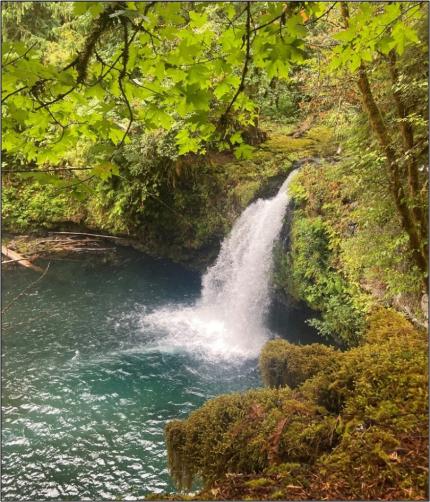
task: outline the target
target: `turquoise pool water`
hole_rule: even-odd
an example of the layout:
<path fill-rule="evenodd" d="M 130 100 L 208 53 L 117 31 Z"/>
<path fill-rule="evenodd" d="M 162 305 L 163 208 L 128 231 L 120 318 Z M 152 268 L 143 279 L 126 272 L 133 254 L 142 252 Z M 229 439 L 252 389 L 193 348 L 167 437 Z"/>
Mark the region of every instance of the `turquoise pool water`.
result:
<path fill-rule="evenodd" d="M 200 275 L 165 261 L 154 260 L 131 251 L 122 250 L 117 264 L 103 264 L 100 260 L 52 261 L 47 276 L 16 301 L 3 317 L 2 354 L 3 380 L 3 481 L 3 500 L 90 499 L 140 498 L 147 493 L 173 490 L 167 469 L 163 429 L 167 420 L 184 417 L 209 398 L 222 393 L 260 386 L 256 359 L 227 360 L 207 357 L 159 341 L 165 335 L 142 322 L 146 315 L 164 306 L 193 305 L 200 293 Z M 37 277 L 37 273 L 20 267 L 3 271 L 3 307 Z"/>

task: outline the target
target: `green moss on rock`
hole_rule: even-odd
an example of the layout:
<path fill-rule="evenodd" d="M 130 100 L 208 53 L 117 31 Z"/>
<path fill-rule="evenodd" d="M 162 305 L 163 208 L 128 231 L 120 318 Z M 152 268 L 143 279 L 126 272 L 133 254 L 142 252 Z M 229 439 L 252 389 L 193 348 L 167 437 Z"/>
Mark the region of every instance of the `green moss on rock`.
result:
<path fill-rule="evenodd" d="M 366 334 L 365 341 L 368 343 L 383 343 L 392 338 L 415 337 L 419 332 L 404 316 L 392 309 L 378 308 L 373 310 L 368 319 L 369 328 Z"/>
<path fill-rule="evenodd" d="M 287 385 L 294 388 L 324 369 L 337 357 L 338 351 L 330 347 L 321 344 L 299 345 L 293 344 L 281 339 L 276 339 L 266 343 L 261 353 L 259 363 L 263 382 L 270 387 L 282 387 Z"/>
<path fill-rule="evenodd" d="M 427 334 L 417 329 L 401 316 L 390 310 L 377 310 L 370 316 L 368 331 L 361 346 L 342 352 L 327 348 L 327 353 L 318 349 L 313 355 L 317 361 L 311 365 L 312 357 L 305 358 L 305 347 L 296 346 L 293 350 L 286 342 L 276 340 L 267 345 L 263 352 L 267 360 L 276 359 L 284 349 L 290 360 L 303 363 L 308 369 L 289 377 L 294 386 L 302 381 L 294 391 L 287 387 L 257 390 L 215 398 L 191 414 L 188 419 L 169 423 L 166 430 L 170 470 L 179 487 L 189 488 L 195 479 L 203 479 L 204 488 L 195 499 L 265 499 L 269 500 L 374 499 L 427 499 L 428 466 L 428 345 Z M 289 373 L 292 369 L 286 365 L 285 372 Z M 316 372 L 310 368 L 319 365 Z M 326 360 L 321 362 L 321 353 Z"/>
<path fill-rule="evenodd" d="M 201 408 L 191 414 L 187 420 L 170 422 L 166 428 L 166 438 L 170 471 L 178 487 L 190 489 L 194 480 L 202 480 L 205 486 L 209 486 L 221 477 L 229 473 L 239 473 L 250 474 L 262 471 L 271 465 L 286 462 L 310 461 L 331 447 L 335 438 L 333 434 L 334 420 L 326 415 L 325 410 L 309 402 L 297 400 L 289 388 L 281 389 L 261 389 L 239 394 L 221 396 L 209 401 Z"/>

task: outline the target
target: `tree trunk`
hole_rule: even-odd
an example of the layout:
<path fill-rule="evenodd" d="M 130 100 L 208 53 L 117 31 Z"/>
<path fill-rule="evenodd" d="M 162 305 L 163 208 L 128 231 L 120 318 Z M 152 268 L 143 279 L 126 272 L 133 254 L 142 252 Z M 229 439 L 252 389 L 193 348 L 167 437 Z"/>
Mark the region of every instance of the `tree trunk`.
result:
<path fill-rule="evenodd" d="M 370 123 L 378 139 L 382 150 L 385 154 L 390 187 L 398 213 L 400 217 L 402 227 L 409 237 L 409 244 L 414 262 L 423 274 L 423 286 L 428 293 L 428 267 L 427 244 L 422 242 L 422 235 L 420 231 L 420 222 L 415 217 L 414 211 L 409 208 L 408 201 L 403 186 L 400 165 L 395 151 L 391 143 L 386 126 L 379 108 L 374 98 L 364 64 L 362 63 L 359 70 L 357 83 L 360 91 L 364 110 L 367 112 Z M 349 10 L 346 2 L 341 2 L 341 12 L 346 27 L 349 27 Z M 412 132 L 406 126 L 405 131 L 406 135 L 405 140 L 414 142 Z M 415 188 L 418 178 L 414 178 L 410 181 Z"/>
<path fill-rule="evenodd" d="M 416 221 L 420 224 L 421 241 L 427 246 L 428 227 L 426 215 L 421 203 L 418 168 L 416 156 L 414 152 L 414 138 L 412 126 L 408 120 L 407 108 L 405 104 L 400 91 L 397 87 L 399 83 L 399 75 L 396 63 L 396 56 L 393 50 L 389 53 L 389 65 L 393 89 L 393 95 L 400 123 L 401 134 L 404 150 L 406 160 L 408 185 L 411 201 L 413 214 Z"/>

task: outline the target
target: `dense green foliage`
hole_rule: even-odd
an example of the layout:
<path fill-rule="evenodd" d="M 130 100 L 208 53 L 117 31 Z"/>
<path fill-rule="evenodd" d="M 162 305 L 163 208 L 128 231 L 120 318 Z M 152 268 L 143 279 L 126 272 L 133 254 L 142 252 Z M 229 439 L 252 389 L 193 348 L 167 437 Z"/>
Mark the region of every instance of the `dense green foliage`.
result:
<path fill-rule="evenodd" d="M 259 390 L 215 398 L 193 413 L 184 421 L 175 421 L 168 424 L 166 434 L 171 472 L 180 486 L 190 486 L 193 478 L 202 478 L 206 489 L 195 498 L 335 499 L 425 499 L 427 490 L 428 399 L 427 334 L 417 330 L 401 316 L 392 311 L 380 310 L 372 314 L 364 345 L 339 354 L 328 364 L 321 365 L 294 391 L 287 388 Z M 300 352 L 309 353 L 310 347 L 297 347 L 291 353 L 288 342 L 278 341 L 279 345 L 285 344 L 286 360 L 294 364 Z M 289 380 L 287 363 L 285 381 Z"/>
<path fill-rule="evenodd" d="M 421 295 L 428 285 L 423 286 L 423 268 L 419 266 L 410 245 L 410 231 L 406 228 L 393 191 L 393 177 L 368 122 L 368 114 L 360 110 L 360 96 L 344 80 L 342 74 L 325 73 L 323 77 L 316 77 L 308 67 L 302 72 L 308 78 L 302 90 L 311 95 L 306 105 L 309 112 L 314 108 L 320 112 L 317 119 L 333 129 L 332 143 L 335 147 L 322 163 L 303 166 L 292 188 L 295 205 L 291 230 L 291 245 L 288 253 L 277 253 L 277 271 L 275 282 L 280 291 L 309 304 L 321 314 L 312 323 L 325 338 L 333 339 L 344 345 L 355 345 L 359 340 L 365 328 L 365 315 L 375 303 L 394 306 L 422 324 L 427 324 Z M 405 48 L 397 62 L 397 81 L 393 81 L 391 62 L 380 54 L 370 62 L 373 98 L 377 101 L 401 169 L 401 177 L 410 184 L 414 183 L 406 163 L 415 155 L 417 189 L 414 202 L 410 198 L 408 204 L 412 211 L 417 203 L 427 211 L 428 178 L 427 123 L 428 104 L 427 89 L 428 66 L 422 63 L 424 55 L 429 53 L 424 23 L 418 21 L 417 30 L 424 43 Z M 394 94 L 398 91 L 404 97 L 410 122 L 413 126 L 416 145 L 405 154 L 402 150 L 405 118 L 400 120 Z M 425 223 L 416 225 L 424 231 L 419 239 L 424 249 L 427 241 Z M 320 43 L 328 37 L 322 33 L 315 33 L 315 43 Z M 315 59 L 309 66 L 316 71 L 321 63 Z M 363 17 L 363 24 L 369 21 L 370 9 Z M 364 44 L 361 31 L 357 37 Z M 341 101 L 337 102 L 337 94 L 341 92 Z M 382 18 L 378 18 L 371 22 L 380 23 Z M 402 201 L 409 197 L 404 192 Z"/>
<path fill-rule="evenodd" d="M 118 156 L 122 166 L 120 176 L 103 180 L 94 179 L 86 183 L 87 192 L 86 197 L 79 199 L 58 186 L 42 185 L 36 182 L 17 182 L 12 175 L 3 178 L 3 227 L 10 232 L 32 231 L 37 227 L 54 229 L 63 226 L 69 222 L 89 229 L 126 236 L 134 240 L 136 246 L 152 254 L 164 256 L 199 267 L 215 257 L 220 242 L 242 210 L 262 191 L 272 188 L 272 192 L 290 171 L 294 160 L 302 155 L 303 140 L 284 137 L 284 129 L 273 125 L 270 140 L 256 148 L 253 159 L 245 161 L 236 159 L 231 153 L 178 157 L 170 133 L 151 133 L 126 145 Z M 304 144 L 308 147 L 315 141 L 307 140 Z"/>
<path fill-rule="evenodd" d="M 82 216 L 79 212 L 79 207 L 77 201 L 72 199 L 70 195 L 60 190 L 54 185 L 43 185 L 37 182 L 33 183 L 17 183 L 12 180 L 7 181 L 3 178 L 2 197 L 2 215 L 4 228 L 17 232 L 24 232 L 36 228 L 49 228 L 62 222 L 79 221 Z"/>

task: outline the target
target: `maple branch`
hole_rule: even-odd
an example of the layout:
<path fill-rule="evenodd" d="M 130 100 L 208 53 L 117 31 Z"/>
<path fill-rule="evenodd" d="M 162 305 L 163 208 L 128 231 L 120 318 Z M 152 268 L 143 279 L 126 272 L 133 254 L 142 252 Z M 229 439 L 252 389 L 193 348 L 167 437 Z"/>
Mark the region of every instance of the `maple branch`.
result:
<path fill-rule="evenodd" d="M 243 69 L 242 70 L 241 81 L 236 91 L 227 108 L 220 118 L 221 124 L 225 123 L 226 119 L 234 104 L 240 94 L 243 90 L 245 86 L 245 79 L 248 72 L 249 64 L 251 57 L 250 53 L 251 43 L 250 37 L 251 35 L 251 12 L 250 3 L 248 0 L 246 10 L 247 14 L 246 23 L 246 30 L 245 37 L 246 47 L 246 51 Z"/>
<path fill-rule="evenodd" d="M 20 59 L 25 58 L 28 53 L 38 44 L 38 41 L 37 41 L 31 45 L 25 52 L 25 53 L 20 56 L 17 57 L 12 60 L 7 62 L 3 64 L 3 68 L 10 65 L 14 63 Z"/>
<path fill-rule="evenodd" d="M 26 85 L 22 87 L 17 89 L 14 91 L 8 94 L 3 98 L 2 97 L 1 103 L 4 103 L 7 99 L 13 95 L 18 93 L 27 88 L 29 87 Z"/>

